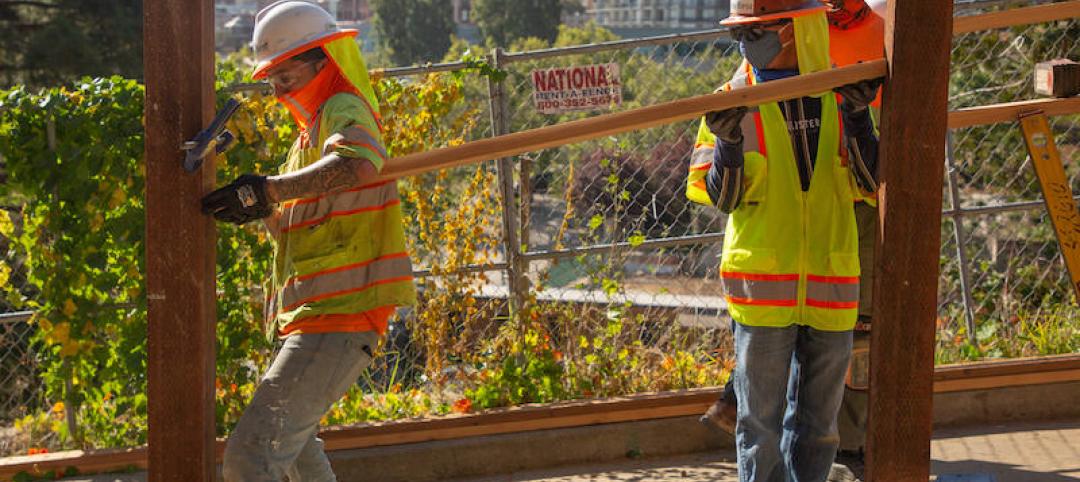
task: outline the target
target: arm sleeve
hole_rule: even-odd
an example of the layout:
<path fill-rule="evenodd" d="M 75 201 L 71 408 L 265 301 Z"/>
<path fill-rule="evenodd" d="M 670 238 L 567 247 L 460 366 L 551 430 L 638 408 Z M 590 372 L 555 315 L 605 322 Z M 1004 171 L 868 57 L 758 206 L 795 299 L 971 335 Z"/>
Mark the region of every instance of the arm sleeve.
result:
<path fill-rule="evenodd" d="M 703 118 L 699 126 L 696 143 L 691 156 L 690 174 L 688 180 L 687 195 L 692 201 L 717 207 L 726 214 L 734 211 L 740 203 L 743 189 L 743 168 L 744 156 L 741 143 L 727 144 L 720 141 L 710 132 Z"/>
<path fill-rule="evenodd" d="M 869 108 L 857 113 L 850 113 L 842 112 L 845 136 L 850 154 L 851 166 L 859 187 L 869 193 L 877 192 L 878 182 L 878 154 L 879 140 L 875 132 Z"/>
<path fill-rule="evenodd" d="M 324 128 L 329 133 L 322 147 L 323 155 L 337 154 L 342 157 L 364 159 L 369 160 L 378 172 L 382 170 L 388 155 L 382 141 L 378 125 L 373 114 L 364 102 L 352 95 L 339 95 L 327 102 Z"/>

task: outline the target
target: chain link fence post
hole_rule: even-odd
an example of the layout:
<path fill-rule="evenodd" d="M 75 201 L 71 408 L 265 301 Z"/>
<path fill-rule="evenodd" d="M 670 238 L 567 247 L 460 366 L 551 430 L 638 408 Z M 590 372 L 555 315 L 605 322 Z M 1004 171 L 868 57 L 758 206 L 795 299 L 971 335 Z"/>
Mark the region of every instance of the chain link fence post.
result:
<path fill-rule="evenodd" d="M 522 272 L 523 265 L 519 227 L 524 228 L 518 221 L 518 209 L 515 205 L 514 163 L 512 158 L 500 158 L 497 162 L 497 168 L 502 208 L 502 230 L 506 264 L 509 311 L 511 318 L 515 318 L 522 305 L 527 287 L 524 282 L 526 273 Z M 509 100 L 505 88 L 505 80 L 493 80 L 490 76 L 487 80 L 488 85 L 489 103 L 493 135 L 497 136 L 506 134 L 510 132 Z M 504 51 L 500 48 L 495 48 L 491 55 L 491 66 L 498 71 L 503 64 Z M 520 184 L 525 184 L 524 178 Z"/>
<path fill-rule="evenodd" d="M 969 342 L 973 346 L 978 346 L 977 341 L 973 298 L 971 290 L 971 280 L 969 262 L 966 251 L 967 241 L 967 234 L 964 229 L 963 222 L 962 204 L 958 184 L 958 169 L 955 162 L 952 131 L 948 130 L 946 137 L 946 168 L 947 180 L 950 196 L 950 216 L 952 221 L 959 267 L 960 282 Z"/>

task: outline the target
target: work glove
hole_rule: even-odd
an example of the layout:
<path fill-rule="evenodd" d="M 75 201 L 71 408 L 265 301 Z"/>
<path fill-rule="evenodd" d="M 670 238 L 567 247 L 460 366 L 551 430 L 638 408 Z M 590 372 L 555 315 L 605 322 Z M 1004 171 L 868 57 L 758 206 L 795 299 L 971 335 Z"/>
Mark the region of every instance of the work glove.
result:
<path fill-rule="evenodd" d="M 835 88 L 834 91 L 842 96 L 842 100 L 840 107 L 842 112 L 848 114 L 853 114 L 865 111 L 870 104 L 877 96 L 877 92 L 883 81 L 883 78 L 876 78 L 845 85 Z"/>
<path fill-rule="evenodd" d="M 834 28 L 841 30 L 845 30 L 859 23 L 870 14 L 871 9 L 865 0 L 821 0 L 828 7 L 826 14 L 828 21 Z"/>
<path fill-rule="evenodd" d="M 713 111 L 705 114 L 706 125 L 715 136 L 726 144 L 736 144 L 742 142 L 743 136 L 741 125 L 742 120 L 747 112 L 746 106 L 741 106 L 720 111 Z"/>
<path fill-rule="evenodd" d="M 273 210 L 266 191 L 266 176 L 244 174 L 228 185 L 216 190 L 205 196 L 201 200 L 203 213 L 213 215 L 215 219 L 236 224 L 242 224 L 270 216 Z"/>

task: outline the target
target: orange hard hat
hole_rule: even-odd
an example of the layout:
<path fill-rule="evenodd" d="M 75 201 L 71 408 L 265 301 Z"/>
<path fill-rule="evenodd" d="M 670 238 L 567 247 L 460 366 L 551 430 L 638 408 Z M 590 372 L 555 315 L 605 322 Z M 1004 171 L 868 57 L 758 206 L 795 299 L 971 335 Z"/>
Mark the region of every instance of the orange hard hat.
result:
<path fill-rule="evenodd" d="M 830 25 L 829 34 L 830 57 L 835 64 L 841 67 L 866 61 L 878 59 L 884 57 L 884 32 L 885 0 L 871 0 L 865 3 L 870 7 L 870 12 L 862 19 L 843 28 L 839 28 L 835 25 Z M 871 105 L 880 108 L 881 104 L 881 89 Z"/>
<path fill-rule="evenodd" d="M 763 22 L 785 18 L 793 18 L 825 10 L 827 7 L 817 0 L 732 0 L 730 10 L 732 15 L 720 21 L 721 25 L 729 26 Z"/>
<path fill-rule="evenodd" d="M 882 58 L 884 54 L 884 1 L 867 1 L 870 10 L 864 18 L 843 28 L 838 28 L 834 25 L 830 29 L 830 55 L 834 63 L 839 66 L 851 65 L 860 62 Z"/>

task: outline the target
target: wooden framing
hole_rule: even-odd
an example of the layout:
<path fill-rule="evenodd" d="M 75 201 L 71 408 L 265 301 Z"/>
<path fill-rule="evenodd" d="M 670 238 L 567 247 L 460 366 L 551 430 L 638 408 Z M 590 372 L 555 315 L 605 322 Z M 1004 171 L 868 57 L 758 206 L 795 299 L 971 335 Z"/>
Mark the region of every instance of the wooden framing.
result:
<path fill-rule="evenodd" d="M 145 0 L 144 51 L 146 85 L 147 237 L 149 448 L 82 454 L 53 454 L 5 459 L 0 465 L 0 476 L 74 466 L 88 472 L 129 465 L 150 467 L 150 481 L 211 481 L 221 442 L 214 443 L 214 407 L 215 231 L 212 219 L 198 213 L 198 198 L 214 185 L 214 162 L 209 158 L 198 173 L 182 173 L 179 143 L 194 136 L 213 114 L 213 3 L 209 0 L 179 2 Z M 877 288 L 877 309 L 884 314 L 876 326 L 874 360 L 889 359 L 888 363 L 874 363 L 871 412 L 877 424 L 871 438 L 870 476 L 882 480 L 926 480 L 928 465 L 930 369 L 934 325 L 926 320 L 935 283 L 925 282 L 936 272 L 937 224 L 926 221 L 940 216 L 941 152 L 945 125 L 944 88 L 951 34 L 1080 16 L 1080 0 L 961 18 L 951 21 L 952 0 L 890 2 L 886 33 L 887 59 L 895 75 L 886 87 L 882 150 L 886 163 L 882 208 L 882 253 L 892 262 L 876 276 L 903 288 L 884 294 Z M 756 86 L 736 92 L 706 95 L 402 157 L 389 161 L 384 177 L 391 178 L 466 164 L 699 117 L 703 112 L 794 97 L 885 74 L 884 60 Z M 704 389 L 673 405 L 662 404 L 660 395 L 635 396 L 616 408 L 612 401 L 514 409 L 483 415 L 499 420 L 483 430 L 477 418 L 463 417 L 434 421 L 401 422 L 368 428 L 367 442 L 360 442 L 345 430 L 325 432 L 329 447 L 345 448 L 638 419 L 633 417 L 676 416 L 699 412 L 717 393 Z M 950 119 L 947 126 L 955 128 L 998 119 L 1013 107 L 991 110 L 971 109 Z M 1026 383 L 1038 378 L 1028 372 L 984 377 L 983 383 Z M 1079 368 L 1053 371 L 1056 380 L 1069 380 L 1080 372 Z M 1075 102 L 1064 101 L 1052 105 L 1075 112 Z M 959 378 L 944 381 L 956 389 L 965 389 Z M 914 344 L 884 343 L 890 339 L 914 340 Z M 889 99 L 918 99 L 903 104 Z M 936 140 L 914 144 L 910 139 Z M 894 400 L 887 410 L 883 399 Z"/>
<path fill-rule="evenodd" d="M 875 60 L 846 67 L 750 86 L 746 88 L 692 97 L 621 112 L 606 114 L 588 118 L 474 141 L 461 145 L 417 153 L 395 158 L 386 163 L 381 179 L 390 179 L 412 175 L 432 170 L 460 166 L 583 141 L 700 117 L 706 112 L 746 105 L 755 105 L 827 91 L 839 86 L 862 80 L 885 76 L 885 60 Z"/>
<path fill-rule="evenodd" d="M 1049 116 L 1063 115 L 1080 113 L 1080 97 L 1072 97 L 1070 98 L 1050 98 L 1021 101 L 960 109 L 949 113 L 948 124 L 949 129 L 957 129 L 987 124 L 1015 122 L 1020 113 L 1036 111 L 1041 111 Z"/>
<path fill-rule="evenodd" d="M 926 482 L 929 478 L 935 333 L 943 176 L 948 107 L 947 103 L 952 34 L 952 0 L 889 0 L 885 26 L 885 48 L 890 74 L 883 88 L 880 157 L 881 185 L 878 194 L 880 224 L 875 258 L 874 327 L 871 333 L 869 416 L 867 435 L 867 480 L 873 482 Z"/>
<path fill-rule="evenodd" d="M 146 202 L 146 244 L 148 319 L 148 456 L 151 482 L 193 482 L 214 480 L 216 462 L 213 447 L 215 428 L 215 400 L 214 395 L 216 299 L 215 292 L 215 254 L 216 232 L 213 219 L 200 213 L 199 197 L 213 188 L 216 173 L 212 155 L 196 173 L 186 173 L 182 167 L 181 142 L 192 138 L 211 120 L 214 109 L 213 1 L 205 0 L 188 1 L 148 0 L 144 2 L 144 57 L 146 88 L 145 114 Z"/>
<path fill-rule="evenodd" d="M 328 450 L 340 450 L 462 438 L 537 430 L 698 415 L 718 396 L 720 390 L 714 388 L 636 395 L 610 399 L 566 402 L 544 405 L 535 405 L 491 410 L 480 413 L 433 418 L 374 423 L 345 427 L 330 427 L 321 432 Z M 939 367 L 935 372 L 934 393 L 940 393 L 1080 381 L 1080 355 L 1057 356 L 948 366 Z M 128 467 L 145 468 L 147 460 L 146 446 L 133 449 L 86 452 L 74 451 L 0 459 L 0 480 L 6 480 L 21 471 L 36 473 L 75 467 L 83 474 L 122 469 Z M 219 440 L 214 445 L 219 461 L 224 442 Z"/>
<path fill-rule="evenodd" d="M 954 18 L 953 34 L 958 35 L 975 31 L 988 30 L 1026 24 L 1039 23 L 1071 18 L 1080 17 L 1080 0 L 1025 7 L 984 14 Z"/>

